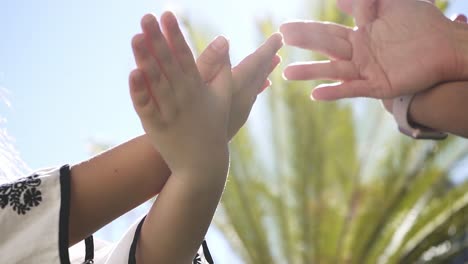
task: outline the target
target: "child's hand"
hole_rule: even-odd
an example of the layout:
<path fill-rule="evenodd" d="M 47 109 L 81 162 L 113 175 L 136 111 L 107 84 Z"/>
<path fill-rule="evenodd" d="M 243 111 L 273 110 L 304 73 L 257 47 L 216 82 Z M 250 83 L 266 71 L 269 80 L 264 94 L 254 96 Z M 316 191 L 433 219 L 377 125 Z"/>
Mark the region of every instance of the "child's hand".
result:
<path fill-rule="evenodd" d="M 275 33 L 266 40 L 258 49 L 243 60 L 235 67 L 232 70 L 232 77 L 233 83 L 232 88 L 232 98 L 229 121 L 228 134 L 230 140 L 236 134 L 246 121 L 258 94 L 260 93 L 272 83 L 266 78 L 281 61 L 281 57 L 276 54 L 283 44 L 281 33 Z M 217 76 L 219 69 L 229 62 L 222 53 L 210 48 L 211 44 L 200 56 L 197 60 L 198 69 L 204 81 L 208 82 Z"/>
<path fill-rule="evenodd" d="M 281 57 L 276 54 L 283 44 L 281 34 L 275 33 L 270 37 L 253 53 L 240 62 L 237 66 L 232 69 L 233 88 L 228 131 L 228 138 L 231 139 L 239 130 L 243 126 L 247 119 L 258 94 L 260 93 L 272 83 L 266 78 L 281 61 Z M 218 73 L 217 68 L 222 67 L 224 59 L 221 55 L 215 56 L 211 48 L 207 48 L 200 56 L 197 61 L 198 68 L 204 80 L 209 81 Z"/>
<path fill-rule="evenodd" d="M 207 85 L 217 83 L 225 88 L 219 88 L 225 92 L 227 88 L 232 93 L 232 101 L 229 112 L 229 122 L 227 131 L 228 139 L 232 138 L 246 121 L 258 93 L 264 90 L 270 83 L 267 77 L 271 72 L 280 62 L 280 58 L 276 53 L 282 45 L 282 39 L 281 34 L 277 33 L 272 36 L 260 47 L 253 53 L 232 69 L 232 75 L 227 74 L 226 69 L 231 69 L 228 52 L 228 44 L 223 37 L 219 37 L 212 43 L 207 48 L 200 56 L 197 61 L 198 70 L 201 78 Z M 183 60 L 186 68 L 195 73 L 192 54 L 184 40 L 174 16 L 170 13 L 165 13 L 162 18 L 162 25 L 165 31 L 168 40 L 167 44 L 169 49 L 178 54 L 178 58 Z M 135 56 L 140 69 L 144 69 L 146 61 L 145 55 L 137 54 L 138 50 L 145 51 L 144 47 L 138 48 L 138 43 L 134 43 Z M 152 29 L 145 24 L 145 20 L 155 20 L 153 16 L 149 15 L 152 19 L 144 18 L 142 23 L 146 36 L 149 36 Z M 152 71 L 151 66 L 157 70 L 158 64 L 151 65 L 146 67 L 147 71 Z M 142 82 L 138 83 L 131 81 L 131 85 L 146 85 Z M 132 75 L 132 81 L 134 76 L 139 74 L 137 69 Z M 137 35 L 136 39 L 143 37 Z M 134 107 L 138 110 L 137 103 Z M 199 83 L 200 89 L 203 85 Z M 144 123 L 142 116 L 142 123 Z"/>
<path fill-rule="evenodd" d="M 196 63 L 181 33 L 174 16 L 170 13 L 165 13 L 160 20 L 165 35 L 160 32 L 156 19 L 151 15 L 145 16 L 142 21 L 144 35 L 138 35 L 134 38 L 133 47 L 138 68 L 130 75 L 130 81 L 132 101 L 147 134 L 171 169 L 172 173 L 151 209 L 142 227 L 136 255 L 139 262 L 148 263 L 189 263 L 201 243 L 211 221 L 225 185 L 228 160 L 227 145 L 228 139 L 234 135 L 246 120 L 257 94 L 268 85 L 267 76 L 278 63 L 280 59 L 276 54 L 282 43 L 280 34 L 274 35 L 260 48 L 232 70 L 229 58 L 229 44 L 225 38 L 219 37 L 207 47 Z"/>
<path fill-rule="evenodd" d="M 227 130 L 232 91 L 231 69 L 228 62 L 228 42 L 223 38 L 219 38 L 210 46 L 219 52 L 226 54 L 224 58 L 226 62 L 219 70 L 217 75 L 208 82 L 204 82 L 199 73 L 191 52 L 182 35 L 175 18 L 171 13 L 167 13 L 161 18 L 165 36 L 161 31 L 155 17 L 147 14 L 142 20 L 142 26 L 144 33 L 135 36 L 132 43 L 138 69 L 132 72 L 130 79 L 131 95 L 135 109 L 141 120 L 144 129 L 173 172 L 179 170 L 199 170 L 213 169 L 213 164 L 218 164 L 223 167 L 227 167 Z"/>

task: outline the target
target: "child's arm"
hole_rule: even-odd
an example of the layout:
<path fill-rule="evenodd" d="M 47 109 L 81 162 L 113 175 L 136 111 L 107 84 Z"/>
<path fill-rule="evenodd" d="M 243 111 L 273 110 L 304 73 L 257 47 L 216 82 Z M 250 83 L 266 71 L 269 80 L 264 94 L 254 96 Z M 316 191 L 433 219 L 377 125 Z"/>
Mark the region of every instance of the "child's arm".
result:
<path fill-rule="evenodd" d="M 143 135 L 122 144 L 86 161 L 72 166 L 71 173 L 71 190 L 69 236 L 69 245 L 75 244 L 121 215 L 159 193 L 170 175 L 170 170 L 147 136 Z M 235 110 L 231 112 L 229 135 L 230 139 L 245 121 L 251 108 L 241 107 L 240 103 L 252 106 L 247 100 L 254 102 L 259 84 L 266 82 L 266 77 L 281 60 L 278 56 L 271 57 L 268 52 L 260 53 L 256 52 L 234 69 L 234 80 L 237 84 L 234 92 L 232 106 Z M 197 62 L 200 73 L 204 80 L 212 80 L 226 60 L 209 47 L 199 58 Z M 248 74 L 254 69 L 263 68 L 265 64 L 270 66 L 263 78 L 254 78 Z"/>
<path fill-rule="evenodd" d="M 71 171 L 71 184 L 69 230 L 69 242 L 70 246 L 82 240 L 113 220 L 160 192 L 170 174 L 169 169 L 146 135 L 142 135 L 94 157 L 89 160 L 72 166 Z"/>
<path fill-rule="evenodd" d="M 154 16 L 145 16 L 142 24 L 145 35 L 137 35 L 134 40 L 134 50 L 138 68 L 131 76 L 131 93 L 135 108 L 148 135 L 152 139 L 171 169 L 172 173 L 149 213 L 142 227 L 136 255 L 138 263 L 188 263 L 192 260 L 206 233 L 223 190 L 227 174 L 228 159 L 227 146 L 229 136 L 234 134 L 245 121 L 252 105 L 268 74 L 279 61 L 275 54 L 282 44 L 280 35 L 275 35 L 231 72 L 228 54 L 228 42 L 220 36 L 201 56 L 209 61 L 199 60 L 198 71 L 190 51 L 178 27 L 175 17 L 167 12 L 162 18 L 165 37 L 161 32 Z M 212 58 L 225 60 L 217 71 L 203 70 L 213 64 Z"/>

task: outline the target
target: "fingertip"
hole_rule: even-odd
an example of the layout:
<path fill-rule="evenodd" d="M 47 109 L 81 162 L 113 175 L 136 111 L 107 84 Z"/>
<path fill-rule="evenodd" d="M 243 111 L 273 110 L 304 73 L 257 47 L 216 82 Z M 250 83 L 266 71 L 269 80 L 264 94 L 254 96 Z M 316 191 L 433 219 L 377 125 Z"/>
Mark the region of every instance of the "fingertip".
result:
<path fill-rule="evenodd" d="M 223 53 L 229 49 L 229 40 L 225 37 L 221 35 L 219 35 L 211 42 L 210 47 L 211 47 L 219 53 Z"/>
<path fill-rule="evenodd" d="M 176 19 L 176 17 L 173 11 L 168 10 L 168 11 L 163 12 L 162 16 L 161 14 L 161 20 L 162 18 L 169 19 L 167 18 L 172 19 Z"/>
<path fill-rule="evenodd" d="M 325 100 L 321 93 L 325 88 L 323 88 L 323 85 L 317 85 L 312 91 L 310 95 L 310 99 L 313 101 L 320 101 Z"/>
<path fill-rule="evenodd" d="M 273 63 L 275 66 L 279 65 L 282 61 L 282 57 L 279 55 L 277 53 L 273 59 Z"/>
<path fill-rule="evenodd" d="M 282 43 L 283 35 L 282 33 L 278 31 L 279 32 L 274 32 L 271 36 L 271 38 L 276 39 L 274 40 L 281 41 Z"/>
<path fill-rule="evenodd" d="M 143 16 L 141 20 L 141 26 L 143 29 L 147 29 L 151 27 L 152 26 L 157 25 L 157 19 L 155 15 L 151 13 L 148 13 Z"/>
<path fill-rule="evenodd" d="M 269 79 L 265 80 L 265 81 L 258 93 L 259 94 L 263 93 L 266 89 L 272 85 L 272 81 Z"/>
<path fill-rule="evenodd" d="M 310 95 L 310 99 L 313 101 L 321 101 L 326 99 L 321 94 L 325 88 L 323 88 L 326 84 L 316 86 L 311 92 Z"/>
<path fill-rule="evenodd" d="M 282 75 L 283 79 L 286 80 L 290 80 L 294 77 L 293 76 L 291 73 L 291 65 L 288 65 L 288 66 L 284 68 Z"/>
<path fill-rule="evenodd" d="M 280 25 L 279 30 L 283 35 L 284 33 L 284 32 L 286 25 L 287 22 L 286 22 L 284 23 L 283 23 Z"/>
<path fill-rule="evenodd" d="M 172 11 L 165 11 L 161 16 L 161 20 L 164 24 L 170 28 L 173 27 L 178 26 L 178 21 L 175 15 Z"/>
<path fill-rule="evenodd" d="M 139 34 L 134 35 L 131 41 L 131 44 L 134 49 L 138 49 L 144 46 L 145 38 L 143 33 L 139 33 Z"/>
<path fill-rule="evenodd" d="M 297 37 L 296 35 L 298 34 L 298 30 L 302 27 L 307 23 L 311 22 L 312 21 L 296 20 L 292 20 L 290 21 L 284 22 L 281 26 L 280 24 L 279 32 L 281 32 L 283 40 L 281 41 L 285 44 L 292 44 Z"/>
<path fill-rule="evenodd" d="M 283 35 L 281 32 L 275 32 L 270 36 L 269 41 L 273 42 L 274 44 L 274 48 L 277 50 L 281 48 L 284 44 Z"/>
<path fill-rule="evenodd" d="M 280 31 L 283 35 L 288 32 L 288 31 L 292 29 L 289 27 L 293 26 L 298 23 L 302 23 L 304 21 L 296 20 L 289 20 L 282 23 L 279 28 L 279 33 Z"/>
<path fill-rule="evenodd" d="M 319 85 L 314 88 L 311 94 L 316 101 L 332 101 L 349 97 L 345 94 L 339 90 L 342 86 L 343 82 L 335 82 L 331 83 L 323 83 Z"/>

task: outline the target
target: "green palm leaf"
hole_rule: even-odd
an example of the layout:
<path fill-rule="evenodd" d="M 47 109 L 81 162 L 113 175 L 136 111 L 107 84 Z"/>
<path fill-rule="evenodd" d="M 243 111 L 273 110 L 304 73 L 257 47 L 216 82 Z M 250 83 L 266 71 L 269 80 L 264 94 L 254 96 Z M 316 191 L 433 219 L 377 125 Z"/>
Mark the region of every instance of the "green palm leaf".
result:
<path fill-rule="evenodd" d="M 309 100 L 309 87 L 317 83 L 309 82 L 285 82 L 278 69 L 270 76 L 275 86 L 259 97 L 258 104 L 262 125 L 250 123 L 240 131 L 231 144 L 231 169 L 225 192 L 215 222 L 235 251 L 245 263 L 416 263 L 429 260 L 435 263 L 449 263 L 467 248 L 468 183 L 454 184 L 450 178 L 458 167 L 465 165 L 468 152 L 468 142 L 451 137 L 443 142 L 415 141 L 398 134 L 392 118 L 384 112 L 379 103 L 367 100 L 355 100 L 336 103 L 314 103 Z M 352 19 L 336 10 L 335 1 L 322 1 L 312 5 L 319 19 L 351 25 Z M 286 62 L 319 58 L 315 54 L 286 47 L 279 52 Z M 192 44 L 199 51 L 207 45 L 206 36 L 194 31 L 187 21 L 186 26 L 191 36 Z M 278 26 L 266 19 L 257 25 L 262 36 L 270 35 Z M 436 1 L 440 7 L 447 7 L 448 1 Z M 442 251 L 448 242 L 450 246 L 448 250 Z"/>

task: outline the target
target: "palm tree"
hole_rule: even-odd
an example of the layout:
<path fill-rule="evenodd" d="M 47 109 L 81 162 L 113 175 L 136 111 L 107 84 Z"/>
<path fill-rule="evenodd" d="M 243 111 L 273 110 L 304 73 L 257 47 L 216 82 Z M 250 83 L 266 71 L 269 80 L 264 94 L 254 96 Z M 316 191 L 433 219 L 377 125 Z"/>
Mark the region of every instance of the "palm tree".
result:
<path fill-rule="evenodd" d="M 282 81 L 280 70 L 276 70 L 272 76 L 274 87 L 259 99 L 265 105 L 256 120 L 262 123 L 261 130 L 246 126 L 231 143 L 232 157 L 229 180 L 215 222 L 244 263 L 426 263 L 461 263 L 468 260 L 468 181 L 453 182 L 454 175 L 467 175 L 466 171 L 460 170 L 466 163 L 468 145 L 466 141 L 453 137 L 441 142 L 411 140 L 397 133 L 394 122 L 376 101 L 356 100 L 334 103 L 314 103 L 309 100 L 308 89 L 304 89 L 305 83 Z M 348 24 L 353 22 L 335 9 L 335 1 L 322 1 L 314 6 L 318 19 Z M 285 47 L 280 55 L 288 60 L 312 58 L 316 56 Z M 199 48 L 206 46 L 205 37 L 193 31 L 187 22 L 194 45 Z M 276 26 L 267 20 L 258 24 L 262 35 L 270 34 Z M 438 2 L 440 7 L 445 8 L 448 2 Z"/>

